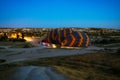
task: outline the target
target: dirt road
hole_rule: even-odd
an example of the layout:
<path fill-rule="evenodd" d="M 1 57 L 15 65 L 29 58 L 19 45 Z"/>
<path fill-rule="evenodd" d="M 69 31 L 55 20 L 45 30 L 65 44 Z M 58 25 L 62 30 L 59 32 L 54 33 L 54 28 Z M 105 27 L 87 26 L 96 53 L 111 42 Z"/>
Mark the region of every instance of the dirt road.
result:
<path fill-rule="evenodd" d="M 47 67 L 33 66 L 25 66 L 21 67 L 16 67 L 10 68 L 3 70 L 5 72 L 3 74 L 0 72 L 1 73 L 0 78 L 0 80 L 67 80 L 64 76 L 60 74 L 53 70 L 52 69 L 51 67 Z M 3 76 L 2 75 L 6 72 L 5 77 Z"/>
<path fill-rule="evenodd" d="M 75 55 L 88 53 L 95 52 L 97 50 L 101 50 L 104 48 L 101 48 L 93 46 L 89 46 L 88 48 L 78 49 L 48 49 L 41 47 L 27 48 L 9 48 L 5 49 L 2 51 L 0 51 L 0 59 L 3 59 L 7 61 L 5 62 L 0 64 L 0 65 L 3 64 L 15 62 L 21 61 L 32 60 L 40 58 L 53 57 L 60 56 L 64 56 Z"/>

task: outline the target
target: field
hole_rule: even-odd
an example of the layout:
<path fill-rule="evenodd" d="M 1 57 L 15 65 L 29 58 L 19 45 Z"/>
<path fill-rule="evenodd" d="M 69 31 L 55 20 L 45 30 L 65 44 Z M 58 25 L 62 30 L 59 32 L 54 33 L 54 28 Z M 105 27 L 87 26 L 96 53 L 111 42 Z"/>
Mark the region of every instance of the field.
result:
<path fill-rule="evenodd" d="M 9 64 L 7 64 L 0 66 L 1 69 L 4 68 L 19 66 L 26 66 L 30 65 L 39 66 L 51 66 L 55 68 L 53 69 L 60 73 L 64 75 L 70 79 L 68 80 L 120 80 L 120 49 L 118 49 L 114 51 L 108 50 L 109 49 L 102 51 L 95 52 L 97 53 L 93 53 L 78 55 L 62 57 L 46 58 L 29 61 L 23 62 L 17 62 Z M 2 73 L 3 77 L 5 74 L 5 72 L 0 71 L 0 75 Z"/>

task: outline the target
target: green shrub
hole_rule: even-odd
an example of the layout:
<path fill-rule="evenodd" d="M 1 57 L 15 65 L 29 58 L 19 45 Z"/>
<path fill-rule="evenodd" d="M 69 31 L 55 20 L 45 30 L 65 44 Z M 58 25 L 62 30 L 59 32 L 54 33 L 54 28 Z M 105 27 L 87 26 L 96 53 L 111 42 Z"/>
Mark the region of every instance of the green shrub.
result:
<path fill-rule="evenodd" d="M 31 48 L 32 46 L 32 45 L 27 43 L 27 44 L 24 45 L 23 48 Z"/>
<path fill-rule="evenodd" d="M 1 59 L 0 58 L 0 63 L 2 63 L 6 61 L 7 60 Z"/>
<path fill-rule="evenodd" d="M 10 38 L 9 41 L 16 42 L 25 42 L 27 40 L 23 39 L 19 39 L 15 38 Z"/>

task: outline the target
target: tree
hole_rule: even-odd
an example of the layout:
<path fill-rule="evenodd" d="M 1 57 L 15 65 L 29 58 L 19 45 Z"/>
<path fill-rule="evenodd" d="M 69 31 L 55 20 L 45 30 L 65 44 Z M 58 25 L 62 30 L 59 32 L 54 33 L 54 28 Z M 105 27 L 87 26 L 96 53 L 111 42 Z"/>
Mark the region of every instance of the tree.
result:
<path fill-rule="evenodd" d="M 22 33 L 22 39 L 24 39 L 24 33 Z"/>
<path fill-rule="evenodd" d="M 16 38 L 17 36 L 17 39 L 19 39 L 19 35 L 17 34 Z"/>

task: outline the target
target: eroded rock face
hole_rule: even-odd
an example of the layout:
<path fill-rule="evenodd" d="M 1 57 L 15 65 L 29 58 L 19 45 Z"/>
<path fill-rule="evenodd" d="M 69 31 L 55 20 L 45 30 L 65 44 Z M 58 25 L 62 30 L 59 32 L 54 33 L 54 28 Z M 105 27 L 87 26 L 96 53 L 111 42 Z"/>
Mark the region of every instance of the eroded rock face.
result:
<path fill-rule="evenodd" d="M 11 67 L 13 68 L 8 68 L 4 70 L 3 69 L 3 73 L 1 71 L 0 74 L 2 74 L 4 75 L 0 75 L 0 79 L 1 78 L 0 80 L 63 80 L 67 80 L 64 76 L 52 70 L 52 67 L 47 67 L 33 66 L 26 66 L 22 67 L 13 67 L 15 68 Z"/>

